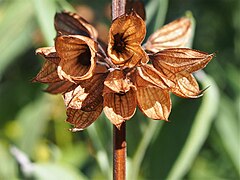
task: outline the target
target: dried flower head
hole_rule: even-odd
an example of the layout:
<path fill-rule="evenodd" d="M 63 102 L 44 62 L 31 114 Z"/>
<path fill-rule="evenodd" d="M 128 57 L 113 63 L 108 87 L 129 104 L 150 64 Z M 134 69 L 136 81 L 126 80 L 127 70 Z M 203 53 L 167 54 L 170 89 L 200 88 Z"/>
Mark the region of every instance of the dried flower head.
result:
<path fill-rule="evenodd" d="M 73 82 L 79 80 L 83 80 L 92 77 L 94 71 L 96 66 L 97 56 L 96 58 L 97 52 L 97 43 L 93 40 L 90 38 L 84 36 L 78 35 L 61 35 L 63 36 L 58 36 L 55 41 L 55 46 L 57 53 L 61 60 L 60 61 L 58 65 L 58 74 L 60 78 L 61 79 L 65 79 Z"/>
<path fill-rule="evenodd" d="M 146 33 L 146 29 L 144 21 L 135 13 L 131 13 L 128 15 L 124 15 L 117 18 L 113 21 L 109 31 L 108 54 L 114 64 L 125 67 L 132 68 L 141 62 L 143 63 L 147 63 L 148 61 L 148 57 L 146 53 L 141 46 L 141 44 L 144 39 Z"/>
<path fill-rule="evenodd" d="M 137 13 L 133 12 L 123 15 L 115 19 L 112 23 L 109 32 L 109 39 L 107 43 L 107 48 L 103 47 L 103 43 L 98 41 L 98 34 L 94 27 L 89 24 L 86 20 L 73 13 L 62 12 L 56 14 L 54 24 L 57 31 L 57 36 L 55 40 L 55 47 L 40 48 L 35 52 L 44 57 L 46 61 L 40 71 L 34 79 L 36 81 L 48 84 L 47 92 L 55 94 L 60 93 L 63 95 L 64 101 L 67 108 L 67 121 L 75 126 L 71 131 L 76 131 L 84 129 L 94 122 L 103 110 L 105 114 L 112 123 L 118 127 L 125 121 L 130 119 L 134 115 L 137 106 L 147 117 L 154 119 L 167 120 L 171 111 L 171 105 L 170 92 L 185 98 L 195 98 L 201 96 L 202 92 L 199 88 L 198 84 L 192 73 L 205 67 L 213 57 L 214 55 L 199 51 L 186 48 L 190 38 L 192 29 L 191 22 L 188 18 L 184 17 L 174 21 L 158 30 L 150 36 L 143 46 L 142 43 L 146 34 L 145 22 Z"/>

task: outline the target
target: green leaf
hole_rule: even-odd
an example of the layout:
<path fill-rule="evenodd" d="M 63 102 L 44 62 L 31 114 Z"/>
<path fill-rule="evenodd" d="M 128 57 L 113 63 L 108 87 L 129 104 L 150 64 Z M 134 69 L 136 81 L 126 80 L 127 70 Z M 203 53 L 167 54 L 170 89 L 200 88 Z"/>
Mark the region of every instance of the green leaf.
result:
<path fill-rule="evenodd" d="M 239 126 L 240 120 L 239 118 L 237 119 L 238 116 L 235 110 L 234 103 L 229 99 L 225 96 L 222 96 L 220 103 L 220 107 L 219 112 L 217 118 L 215 122 L 215 126 L 219 136 L 225 149 L 233 163 L 240 176 L 240 165 L 239 146 L 240 145 L 239 138 Z M 237 104 L 238 102 L 237 108 L 239 113 L 239 111 L 240 97 L 238 97 Z"/>
<path fill-rule="evenodd" d="M 240 75 L 239 68 L 233 64 L 228 64 L 227 63 L 226 68 L 224 72 L 224 74 L 227 79 L 226 81 L 229 83 L 230 87 L 231 88 L 233 89 L 235 94 L 238 95 L 239 95 L 240 90 L 239 75 Z"/>
<path fill-rule="evenodd" d="M 111 161 L 108 159 L 112 157 L 110 156 L 108 156 L 107 147 L 109 141 L 112 142 L 109 138 L 110 135 L 108 134 L 111 129 L 111 128 L 109 125 L 111 124 L 104 114 L 102 114 L 97 120 L 96 122 L 95 122 L 90 126 L 86 129 L 87 132 L 92 141 L 93 145 L 96 150 L 96 159 L 99 166 L 106 179 L 111 179 L 112 175 L 111 174 L 109 161 Z M 103 136 L 104 134 L 105 136 L 105 137 Z"/>
<path fill-rule="evenodd" d="M 24 152 L 29 155 L 31 155 L 35 146 L 43 134 L 45 132 L 47 123 L 48 123 L 49 117 L 51 110 L 51 103 L 49 100 L 48 95 L 43 96 L 45 97 L 39 99 L 35 102 L 31 103 L 27 105 L 21 110 L 16 119 L 16 120 L 20 127 L 22 133 L 21 134 L 18 138 L 17 144 L 18 143 L 20 149 Z"/>
<path fill-rule="evenodd" d="M 74 7 L 69 3 L 65 0 L 58 0 L 57 2 L 59 3 L 62 9 L 73 12 L 75 11 Z"/>
<path fill-rule="evenodd" d="M 202 103 L 199 109 L 191 129 L 184 145 L 178 157 L 170 171 L 167 179 L 176 179 L 180 178 L 181 179 L 187 172 L 190 168 L 193 162 L 199 151 L 206 139 L 209 133 L 209 131 L 211 127 L 212 122 L 216 114 L 218 109 L 219 99 L 219 94 L 217 86 L 212 78 L 203 74 L 200 75 L 204 77 L 199 78 L 204 87 L 206 87 L 210 85 L 210 87 L 204 95 L 203 98 Z"/>
<path fill-rule="evenodd" d="M 17 179 L 17 173 L 18 173 L 17 169 L 17 165 L 14 160 L 12 156 L 9 153 L 9 149 L 7 143 L 6 143 L 3 141 L 1 141 L 0 144 L 0 152 L 1 158 L 0 156 L 1 161 L 0 166 L 0 179 L 13 179 L 11 180 Z"/>
<path fill-rule="evenodd" d="M 66 164 L 48 163 L 35 163 L 33 167 L 33 173 L 32 171 L 33 176 L 39 180 L 47 180 L 45 179 L 54 180 L 61 180 L 59 179 L 68 180 L 85 180 L 86 178 L 83 174 L 73 167 L 71 166 L 67 166 Z"/>
<path fill-rule="evenodd" d="M 155 135 L 159 132 L 163 124 L 163 121 L 155 121 L 151 119 L 147 119 L 149 122 L 147 126 L 144 131 L 144 134 L 140 142 L 132 159 L 130 169 L 128 169 L 128 173 L 129 179 L 138 179 L 139 171 L 144 157 L 147 149 L 148 148 L 151 141 L 154 136 Z"/>
<path fill-rule="evenodd" d="M 157 11 L 159 6 L 159 2 L 157 0 L 153 0 L 151 1 L 147 4 L 145 8 L 146 10 L 146 24 L 149 25 L 149 24 L 152 20 L 154 17 L 154 15 Z"/>
<path fill-rule="evenodd" d="M 158 0 L 159 4 L 159 9 L 157 11 L 156 17 L 155 21 L 154 30 L 156 30 L 162 26 L 164 24 L 166 17 L 168 6 L 168 0 Z"/>
<path fill-rule="evenodd" d="M 61 155 L 62 153 L 61 161 L 67 163 L 69 163 L 75 166 L 82 168 L 86 162 L 88 160 L 89 156 L 88 150 L 85 142 L 75 142 L 73 147 L 70 145 L 63 149 Z M 75 135 L 77 135 L 76 133 Z M 62 133 L 62 130 L 61 131 Z"/>
<path fill-rule="evenodd" d="M 153 0 L 149 2 L 146 7 L 146 23 L 148 26 L 153 19 L 154 19 L 155 23 L 154 24 L 154 30 L 155 30 L 162 26 L 165 20 L 166 15 L 168 6 L 168 0 Z"/>
<path fill-rule="evenodd" d="M 146 16 L 147 34 L 146 38 L 147 37 L 159 28 L 164 24 L 167 11 L 168 7 L 168 0 L 152 0 L 154 1 L 150 1 L 146 6 Z"/>
<path fill-rule="evenodd" d="M 48 45 L 48 46 L 52 46 L 54 45 L 54 41 L 53 40 L 56 34 L 54 27 L 54 16 L 56 12 L 57 8 L 57 5 L 55 0 L 33 0 L 34 5 L 35 9 L 36 16 L 41 30 Z"/>
<path fill-rule="evenodd" d="M 190 37 L 191 35 L 191 37 L 188 42 L 186 46 L 190 48 L 192 48 L 193 41 L 195 33 L 196 23 L 196 22 L 191 11 L 186 11 L 185 14 L 185 16 L 189 18 L 191 22 L 191 27 L 192 29 Z"/>
<path fill-rule="evenodd" d="M 32 34 L 35 27 L 35 25 L 33 21 L 32 20 L 33 11 L 32 4 L 28 2 L 30 1 L 25 0 L 21 0 L 23 1 L 9 1 L 5 5 L 6 8 L 4 12 L 3 10 L 2 21 L 0 21 L 0 35 L 1 33 L 0 40 L 0 73 L 2 73 L 7 66 L 20 55 L 31 47 L 32 41 Z"/>

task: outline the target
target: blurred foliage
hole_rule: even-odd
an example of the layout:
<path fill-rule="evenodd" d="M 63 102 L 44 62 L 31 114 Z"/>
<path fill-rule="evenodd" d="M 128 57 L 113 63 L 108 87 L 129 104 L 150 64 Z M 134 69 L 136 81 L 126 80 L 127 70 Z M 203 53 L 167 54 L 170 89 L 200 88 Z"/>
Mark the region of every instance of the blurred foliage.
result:
<path fill-rule="evenodd" d="M 65 117 L 65 108 L 60 95 L 54 96 L 42 92 L 43 84 L 33 84 L 29 81 L 36 75 L 43 61 L 40 57 L 35 56 L 35 48 L 52 45 L 55 34 L 53 23 L 53 17 L 56 11 L 67 10 L 76 11 L 96 26 L 103 40 L 107 40 L 107 31 L 111 21 L 110 8 L 111 2 L 107 0 L 90 1 L 83 0 L 0 0 L 0 124 L 0 179 L 23 179 L 27 178 L 40 179 L 112 179 L 112 142 L 111 138 L 112 126 L 103 113 L 98 120 L 85 131 L 77 133 L 72 133 L 67 129 L 71 126 L 64 122 Z M 210 86 L 203 97 L 198 99 L 181 99 L 173 96 L 173 108 L 170 118 L 171 122 L 153 121 L 148 119 L 138 112 L 127 124 L 128 158 L 128 179 L 240 179 L 240 144 L 239 133 L 240 111 L 240 76 L 239 72 L 240 62 L 240 2 L 236 0 L 192 0 L 145 0 L 148 29 L 148 35 L 157 28 L 183 15 L 190 10 L 194 17 L 196 24 L 193 48 L 208 52 L 216 52 L 217 56 L 207 67 L 204 72 L 198 72 L 196 76 L 203 88 Z"/>

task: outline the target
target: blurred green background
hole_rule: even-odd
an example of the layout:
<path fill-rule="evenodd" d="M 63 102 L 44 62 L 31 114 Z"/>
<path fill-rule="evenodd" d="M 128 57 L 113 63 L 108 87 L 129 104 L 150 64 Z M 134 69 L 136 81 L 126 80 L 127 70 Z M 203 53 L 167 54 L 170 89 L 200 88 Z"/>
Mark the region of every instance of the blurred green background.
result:
<path fill-rule="evenodd" d="M 112 179 L 112 141 L 111 136 L 112 126 L 103 114 L 96 122 L 83 132 L 73 133 L 68 130 L 71 126 L 64 121 L 66 117 L 64 104 L 60 95 L 50 95 L 42 91 L 45 87 L 44 85 L 30 82 L 40 69 L 43 59 L 35 55 L 35 48 L 52 45 L 55 34 L 53 24 L 53 17 L 56 12 L 64 9 L 77 12 L 96 26 L 103 40 L 107 40 L 107 31 L 110 25 L 110 0 L 91 1 L 87 0 L 0 0 L 0 156 L 0 179 L 60 179 Z M 128 179 L 240 179 L 240 137 L 239 133 L 240 111 L 240 5 L 239 0 L 145 0 L 148 29 L 148 35 L 161 26 L 179 17 L 185 15 L 186 11 L 191 11 L 196 23 L 195 34 L 193 41 L 193 48 L 211 53 L 216 52 L 216 56 L 203 71 L 197 73 L 196 75 L 202 88 L 209 87 L 202 98 L 196 99 L 183 99 L 173 96 L 173 107 L 169 123 L 150 120 L 137 111 L 136 115 L 127 123 L 128 159 Z"/>

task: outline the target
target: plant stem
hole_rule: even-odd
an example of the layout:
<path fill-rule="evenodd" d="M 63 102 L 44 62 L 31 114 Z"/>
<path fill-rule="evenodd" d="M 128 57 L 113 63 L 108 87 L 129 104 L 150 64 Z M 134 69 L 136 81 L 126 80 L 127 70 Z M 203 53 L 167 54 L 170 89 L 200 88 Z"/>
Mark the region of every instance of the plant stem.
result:
<path fill-rule="evenodd" d="M 113 179 L 116 180 L 125 180 L 126 178 L 126 151 L 127 147 L 126 136 L 126 124 L 125 122 L 121 124 L 120 128 L 117 128 L 117 127 L 113 125 Z M 116 19 L 119 16 L 124 14 L 125 12 L 125 10 L 126 0 L 112 0 L 112 20 Z"/>
<path fill-rule="evenodd" d="M 123 122 L 119 130 L 115 125 L 113 128 L 113 179 L 116 180 L 125 180 L 126 178 L 126 150 L 127 146 L 126 139 L 126 124 L 127 123 Z"/>
<path fill-rule="evenodd" d="M 112 0 L 112 20 L 116 19 L 117 17 L 123 15 L 125 12 L 126 0 Z"/>
<path fill-rule="evenodd" d="M 150 143 L 155 135 L 159 132 L 163 124 L 163 122 L 158 121 L 154 121 L 149 119 L 149 123 L 145 130 L 145 136 L 144 134 L 140 142 L 132 160 L 131 166 L 133 167 L 131 170 L 130 174 L 129 172 L 129 179 L 137 179 L 138 177 L 139 172 L 141 165 L 142 162 L 147 149 L 148 148 Z"/>

